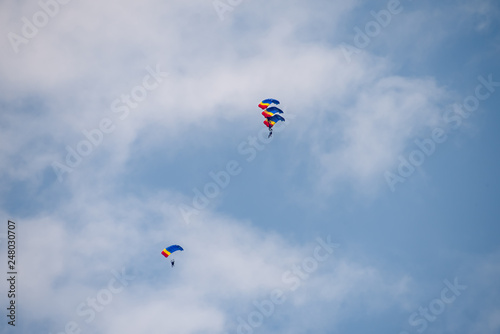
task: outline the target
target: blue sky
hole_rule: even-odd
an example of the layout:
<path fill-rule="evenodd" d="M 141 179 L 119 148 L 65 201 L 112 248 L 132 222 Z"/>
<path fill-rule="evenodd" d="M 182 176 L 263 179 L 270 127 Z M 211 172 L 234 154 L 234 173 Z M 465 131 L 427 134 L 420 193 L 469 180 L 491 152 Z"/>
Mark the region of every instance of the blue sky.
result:
<path fill-rule="evenodd" d="M 5 223 L 0 235 L 1 254 L 7 255 L 7 219 L 17 222 L 18 289 L 16 328 L 1 322 L 2 333 L 365 333 L 498 333 L 500 329 L 499 161 L 498 108 L 500 104 L 500 8 L 495 0 L 443 1 L 259 1 L 111 1 L 101 4 L 44 0 L 1 3 L 0 122 L 0 214 Z M 280 100 L 286 122 L 278 124 L 270 141 L 257 104 L 266 97 Z M 175 254 L 175 269 L 159 253 L 170 244 L 180 244 L 186 251 Z M 0 300 L 4 314 L 9 301 L 4 291 Z"/>

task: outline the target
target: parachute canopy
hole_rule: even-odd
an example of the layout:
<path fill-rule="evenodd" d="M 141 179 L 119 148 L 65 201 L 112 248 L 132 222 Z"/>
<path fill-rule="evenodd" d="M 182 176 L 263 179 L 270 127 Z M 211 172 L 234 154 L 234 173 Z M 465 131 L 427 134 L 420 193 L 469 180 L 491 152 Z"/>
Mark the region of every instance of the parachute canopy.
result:
<path fill-rule="evenodd" d="M 270 117 L 266 117 L 266 119 L 263 123 L 269 128 L 272 128 L 277 122 L 281 121 L 285 121 L 285 119 L 281 116 L 277 114 L 274 114 L 274 115 Z"/>
<path fill-rule="evenodd" d="M 181 246 L 177 245 L 172 245 L 170 246 L 165 248 L 161 253 L 163 256 L 167 257 L 172 253 L 176 251 L 183 251 L 183 248 Z"/>
<path fill-rule="evenodd" d="M 262 109 L 266 109 L 270 104 L 274 104 L 278 105 L 280 102 L 278 100 L 269 98 L 271 99 L 266 99 L 261 102 L 258 106 Z"/>
<path fill-rule="evenodd" d="M 271 117 L 276 114 L 280 114 L 284 112 L 280 109 L 276 107 L 269 107 L 263 111 L 262 114 L 263 116 L 267 118 Z"/>

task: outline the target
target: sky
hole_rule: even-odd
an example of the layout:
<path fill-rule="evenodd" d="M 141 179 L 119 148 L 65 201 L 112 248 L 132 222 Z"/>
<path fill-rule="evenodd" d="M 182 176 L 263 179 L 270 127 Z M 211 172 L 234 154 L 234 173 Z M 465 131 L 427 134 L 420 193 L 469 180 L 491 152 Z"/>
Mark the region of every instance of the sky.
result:
<path fill-rule="evenodd" d="M 72 0 L 4 1 L 0 3 L 0 227 L 2 333 L 78 334 L 155 333 L 395 333 L 500 333 L 500 208 L 499 147 L 500 65 L 500 4 L 494 0 L 421 1 L 404 0 L 362 1 L 163 0 L 87 2 Z M 265 98 L 278 99 L 286 121 L 277 124 L 270 139 L 258 105 Z M 175 267 L 160 252 L 175 243 L 185 250 L 174 253 Z M 9 245 L 14 251 L 15 269 L 9 267 Z"/>

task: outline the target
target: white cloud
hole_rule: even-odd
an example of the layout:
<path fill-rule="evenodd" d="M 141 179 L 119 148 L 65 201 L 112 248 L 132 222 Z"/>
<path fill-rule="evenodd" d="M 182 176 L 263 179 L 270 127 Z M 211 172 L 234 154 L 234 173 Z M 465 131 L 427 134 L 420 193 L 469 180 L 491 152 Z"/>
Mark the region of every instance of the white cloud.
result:
<path fill-rule="evenodd" d="M 387 77 L 369 81 L 359 89 L 353 98 L 355 102 L 344 110 L 339 118 L 333 121 L 320 124 L 317 130 L 322 134 L 314 144 L 314 149 L 318 152 L 320 183 L 330 185 L 336 181 L 347 178 L 362 189 L 368 190 L 379 181 L 384 171 L 390 169 L 397 159 L 397 155 L 404 151 L 409 142 L 421 135 L 425 135 L 431 130 L 440 124 L 440 116 L 442 112 L 439 107 L 446 97 L 446 90 L 439 88 L 431 79 L 414 80 L 397 77 Z M 340 144 L 334 145 L 323 144 L 331 143 L 335 137 Z"/>
<path fill-rule="evenodd" d="M 343 311 L 333 322 L 345 320 L 351 313 L 365 307 L 373 308 L 398 303 L 399 293 L 394 293 L 393 282 L 401 282 L 403 295 L 408 279 L 394 277 L 372 266 L 353 262 L 338 248 L 304 279 L 292 272 L 294 265 L 304 269 L 305 258 L 312 258 L 318 243 L 313 240 L 307 244 L 293 244 L 277 234 L 263 232 L 250 224 L 206 212 L 201 218 L 189 225 L 184 224 L 175 207 L 161 206 L 174 198 L 166 196 L 122 200 L 87 194 L 77 196 L 57 213 L 45 214 L 22 221 L 22 263 L 19 268 L 24 277 L 35 278 L 22 281 L 24 314 L 34 314 L 31 318 L 36 324 L 45 321 L 50 324 L 52 331 L 62 330 L 68 322 L 75 321 L 81 328 L 106 333 L 113 333 L 120 329 L 135 328 L 138 334 L 166 328 L 187 333 L 233 331 L 238 315 L 245 320 L 254 307 L 253 301 L 262 302 L 276 288 L 285 292 L 286 302 L 276 306 L 276 320 L 273 315 L 265 319 L 268 325 L 280 321 L 282 312 L 294 314 L 319 302 L 334 308 L 348 300 L 352 308 Z M 77 309 L 90 298 L 98 298 L 114 276 L 113 271 L 121 272 L 123 267 L 126 274 L 135 277 L 118 293 L 114 293 L 109 304 L 96 304 L 104 308 L 87 324 L 88 314 Z M 160 253 L 162 248 L 171 243 L 179 243 L 185 248 L 184 252 L 174 253 L 177 264 L 173 269 Z M 383 285 L 387 286 L 374 295 L 371 291 Z M 50 308 L 44 307 L 48 300 L 55 301 Z M 298 324 L 293 321 L 289 324 L 280 324 L 287 328 Z M 125 319 L 135 319 L 127 327 L 124 323 Z M 283 275 L 288 272 L 288 280 L 284 280 Z M 298 281 L 297 290 L 291 291 Z M 319 236 L 325 241 L 328 236 Z"/>
<path fill-rule="evenodd" d="M 364 53 L 348 65 L 339 47 L 325 44 L 312 43 L 296 37 L 301 25 L 307 25 L 314 21 L 334 22 L 351 9 L 351 5 L 328 3 L 333 17 L 326 17 L 326 11 L 318 17 L 306 13 L 318 13 L 314 6 L 293 7 L 271 6 L 270 11 L 279 9 L 281 16 L 264 25 L 245 30 L 246 39 L 238 39 L 240 22 L 236 18 L 263 9 L 255 4 L 246 3 L 236 7 L 230 22 L 220 22 L 209 3 L 199 1 L 198 11 L 186 11 L 185 3 L 115 2 L 97 6 L 75 2 L 67 4 L 18 55 L 8 55 L 0 67 L 4 82 L 9 82 L 8 100 L 33 94 L 41 96 L 40 105 L 45 110 L 36 118 L 14 116 L 9 150 L 33 158 L 30 164 L 16 166 L 5 175 L 28 179 L 50 166 L 53 161 L 64 162 L 67 144 L 73 148 L 84 138 L 81 131 L 97 128 L 101 119 L 110 117 L 117 129 L 104 137 L 104 144 L 94 150 L 107 158 L 106 169 L 119 171 L 130 156 L 130 145 L 146 133 L 153 132 L 156 140 L 163 143 L 166 151 L 174 152 L 194 142 L 177 140 L 189 128 L 229 128 L 233 131 L 246 127 L 258 111 L 249 112 L 263 96 L 279 97 L 287 108 L 286 113 L 298 115 L 301 127 L 295 128 L 294 139 L 310 141 L 313 155 L 311 173 L 325 175 L 318 180 L 334 188 L 337 179 L 351 178 L 360 185 L 372 183 L 403 149 L 406 142 L 417 132 L 433 124 L 437 103 L 442 102 L 443 91 L 430 79 L 406 79 L 394 76 L 385 60 Z M 112 102 L 142 82 L 148 65 L 154 68 L 158 63 L 161 70 L 169 73 L 163 82 L 122 121 L 112 110 Z M 37 146 L 35 151 L 19 144 L 27 140 L 37 140 L 43 136 L 47 138 L 47 150 Z M 10 22 L 7 29 L 16 29 L 16 22 Z M 199 141 L 205 142 L 211 138 L 197 137 Z M 96 159 L 93 152 L 85 161 Z M 16 10 L 4 4 L 5 10 Z"/>

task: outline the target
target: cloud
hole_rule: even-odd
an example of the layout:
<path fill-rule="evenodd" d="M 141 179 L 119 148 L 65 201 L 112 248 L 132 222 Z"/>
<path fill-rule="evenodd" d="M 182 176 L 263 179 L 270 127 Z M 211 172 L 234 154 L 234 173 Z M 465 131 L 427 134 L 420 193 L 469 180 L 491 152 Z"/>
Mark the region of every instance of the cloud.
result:
<path fill-rule="evenodd" d="M 187 332 L 234 332 L 238 317 L 246 319 L 255 308 L 254 303 L 268 299 L 273 290 L 281 289 L 286 297 L 285 303 L 276 306 L 276 315 L 269 316 L 262 326 L 263 330 L 275 322 L 288 329 L 300 324 L 294 321 L 284 324 L 280 319 L 283 312 L 293 314 L 314 306 L 318 302 L 334 309 L 347 301 L 352 305 L 333 321 L 343 321 L 349 314 L 367 306 L 374 309 L 396 303 L 408 282 L 407 278 L 395 276 L 369 265 L 354 262 L 338 248 L 330 256 L 326 250 L 321 250 L 322 261 L 316 262 L 317 270 L 310 266 L 316 250 L 321 244 L 314 240 L 304 244 L 288 241 L 278 234 L 265 232 L 249 223 L 207 212 L 189 226 L 184 224 L 175 207 L 161 204 L 171 202 L 171 195 L 137 198 L 131 197 L 121 200 L 87 194 L 77 196 L 57 213 L 43 214 L 17 223 L 23 227 L 19 238 L 23 241 L 20 255 L 24 259 L 18 270 L 31 280 L 23 280 L 19 288 L 23 290 L 22 314 L 34 314 L 30 318 L 34 325 L 48 322 L 51 332 L 60 331 L 70 322 L 75 322 L 81 329 L 111 333 L 124 328 L 130 319 L 135 319 L 126 327 L 135 328 L 138 333 L 146 333 L 159 328 Z M 162 248 L 173 243 L 180 243 L 186 251 L 173 254 L 177 260 L 173 269 L 160 253 Z M 123 287 L 115 280 L 118 272 L 129 278 Z M 380 291 L 375 295 L 371 292 L 375 285 Z M 48 300 L 54 301 L 51 307 L 44 307 Z M 327 236 L 318 236 L 325 242 L 331 239 Z M 395 290 L 393 285 L 396 281 L 402 287 Z"/>
<path fill-rule="evenodd" d="M 245 31 L 246 39 L 239 39 L 241 22 L 235 18 L 252 14 L 259 6 L 250 3 L 238 5 L 228 22 L 220 22 L 212 8 L 204 1 L 196 11 L 186 11 L 185 4 L 151 1 L 146 3 L 114 2 L 101 6 L 72 2 L 60 8 L 59 12 L 18 55 L 10 54 L 0 68 L 4 84 L 9 83 L 8 101 L 13 101 L 13 95 L 25 98 L 27 94 L 39 96 L 37 102 L 43 111 L 34 119 L 29 111 L 20 116 L 12 116 L 9 148 L 2 149 L 8 158 L 7 150 L 31 157 L 32 161 L 7 169 L 6 176 L 18 178 L 34 178 L 55 162 L 63 163 L 68 154 L 67 145 L 73 149 L 85 138 L 82 132 L 98 128 L 102 119 L 109 117 L 116 129 L 104 137 L 103 144 L 85 158 L 86 165 L 98 156 L 105 159 L 105 169 L 119 171 L 131 155 L 130 147 L 140 138 L 149 136 L 172 154 L 198 142 L 211 141 L 206 131 L 218 131 L 222 128 L 235 132 L 246 128 L 255 115 L 248 113 L 249 107 L 270 94 L 284 101 L 287 113 L 298 115 L 300 124 L 292 137 L 305 142 L 312 155 L 309 173 L 324 175 L 317 180 L 328 189 L 334 189 L 338 179 L 351 179 L 362 188 L 379 180 L 381 171 L 387 168 L 414 134 L 434 124 L 437 106 L 443 102 L 444 91 L 430 78 L 405 79 L 394 75 L 388 61 L 366 53 L 347 65 L 340 47 L 326 43 L 311 43 L 308 37 L 296 35 L 301 26 L 307 26 L 314 22 L 336 22 L 344 12 L 352 10 L 352 5 L 329 4 L 335 16 L 328 21 L 324 15 L 309 17 L 306 13 L 317 13 L 315 6 L 302 6 L 301 10 L 274 6 L 270 9 L 281 11 L 280 17 L 263 26 L 251 25 Z M 125 114 L 117 109 L 115 102 L 130 94 L 143 80 L 149 66 L 168 74 L 156 89 Z M 195 141 L 179 140 L 188 128 L 200 129 Z M 147 140 L 136 149 L 146 151 L 152 140 Z M 19 22 L 10 21 L 7 29 L 19 29 Z M 47 138 L 43 145 L 22 144 Z M 4 4 L 6 10 L 14 11 L 15 7 Z M 20 107 L 11 106 L 12 112 Z"/>
<path fill-rule="evenodd" d="M 383 77 L 367 83 L 357 91 L 352 104 L 344 110 L 339 118 L 330 122 L 324 122 L 316 129 L 322 134 L 314 144 L 313 148 L 316 152 L 319 163 L 319 169 L 316 174 L 322 175 L 319 183 L 329 185 L 336 184 L 338 180 L 347 178 L 364 192 L 379 182 L 383 171 L 389 169 L 396 160 L 397 155 L 404 151 L 411 140 L 430 131 L 440 123 L 439 118 L 442 112 L 439 107 L 445 100 L 447 94 L 446 90 L 439 88 L 431 79 L 407 79 L 400 77 Z M 333 138 L 337 138 L 337 145 L 330 145 L 322 143 L 332 143 Z"/>

